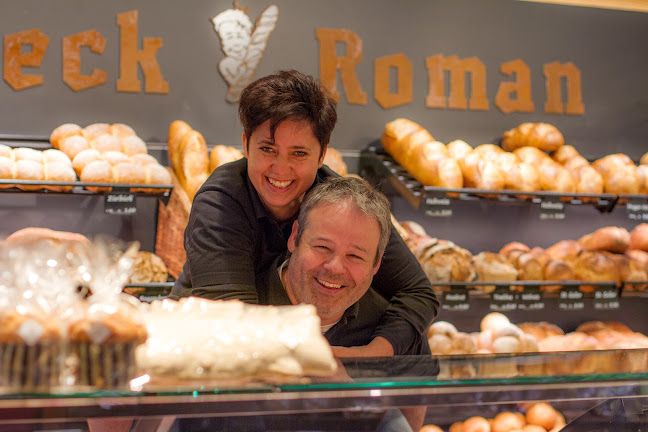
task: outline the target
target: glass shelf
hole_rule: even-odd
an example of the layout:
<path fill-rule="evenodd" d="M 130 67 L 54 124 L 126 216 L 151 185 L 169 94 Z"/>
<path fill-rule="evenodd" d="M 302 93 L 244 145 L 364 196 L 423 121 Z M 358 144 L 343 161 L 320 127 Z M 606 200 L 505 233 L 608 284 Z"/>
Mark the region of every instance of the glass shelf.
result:
<path fill-rule="evenodd" d="M 135 391 L 128 389 L 108 390 L 76 389 L 60 390 L 45 394 L 24 394 L 5 391 L 0 394 L 0 419 L 25 420 L 36 418 L 73 419 L 92 417 L 155 417 L 164 416 L 293 414 L 303 412 L 346 411 L 397 406 L 419 406 L 517 403 L 540 400 L 563 401 L 578 399 L 601 401 L 611 398 L 634 398 L 648 396 L 648 350 L 612 350 L 564 353 L 498 354 L 463 356 L 406 356 L 383 358 L 342 359 L 338 373 L 331 377 L 286 380 L 279 384 L 266 381 L 248 382 L 185 382 L 178 380 L 164 384 L 145 383 Z"/>

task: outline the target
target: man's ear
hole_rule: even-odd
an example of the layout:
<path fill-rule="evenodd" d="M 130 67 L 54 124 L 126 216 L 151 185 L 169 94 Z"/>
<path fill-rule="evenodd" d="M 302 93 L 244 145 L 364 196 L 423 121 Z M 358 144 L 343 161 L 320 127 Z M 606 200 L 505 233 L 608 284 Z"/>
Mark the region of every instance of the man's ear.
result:
<path fill-rule="evenodd" d="M 243 132 L 242 135 L 242 143 L 243 153 L 245 158 L 248 158 L 248 147 L 247 138 L 245 132 Z"/>
<path fill-rule="evenodd" d="M 322 152 L 322 154 L 319 160 L 318 168 L 321 168 L 323 165 L 325 156 L 328 148 L 328 143 L 324 148 Z"/>
<path fill-rule="evenodd" d="M 379 269 L 382 262 L 382 261 L 384 255 L 384 251 L 383 254 L 381 254 L 380 258 L 375 266 L 373 270 L 373 275 L 375 275 Z"/>
<path fill-rule="evenodd" d="M 298 222 L 296 219 L 293 224 L 291 234 L 288 240 L 287 245 L 288 249 L 290 253 L 293 253 L 296 246 L 296 240 L 298 228 Z"/>

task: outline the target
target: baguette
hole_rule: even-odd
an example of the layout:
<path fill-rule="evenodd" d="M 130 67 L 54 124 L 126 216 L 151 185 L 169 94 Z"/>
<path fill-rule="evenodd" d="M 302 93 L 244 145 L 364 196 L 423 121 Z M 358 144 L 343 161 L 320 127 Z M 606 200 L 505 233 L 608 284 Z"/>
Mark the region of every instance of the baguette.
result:
<path fill-rule="evenodd" d="M 180 171 L 181 147 L 181 143 L 184 136 L 187 133 L 192 129 L 187 123 L 181 120 L 175 120 L 170 125 L 168 135 L 168 152 L 172 167 L 177 175 Z"/>
<path fill-rule="evenodd" d="M 203 181 L 209 176 L 209 159 L 205 141 L 201 133 L 192 129 L 184 135 L 181 142 L 179 151 L 181 155 L 180 164 L 180 171 L 176 172 L 181 183 L 192 201 L 199 184 L 196 188 L 196 178 Z"/>
<path fill-rule="evenodd" d="M 213 172 L 220 165 L 240 159 L 244 157 L 241 151 L 233 147 L 221 145 L 217 145 L 210 151 L 209 172 Z M 325 158 L 325 163 L 332 169 L 341 175 L 346 175 L 346 165 L 343 161 L 340 153 L 329 146 Z"/>

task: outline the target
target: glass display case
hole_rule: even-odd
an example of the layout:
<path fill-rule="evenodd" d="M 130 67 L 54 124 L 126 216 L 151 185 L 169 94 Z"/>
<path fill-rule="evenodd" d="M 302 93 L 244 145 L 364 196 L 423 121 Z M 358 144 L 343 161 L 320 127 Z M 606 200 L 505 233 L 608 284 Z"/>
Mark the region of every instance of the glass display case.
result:
<path fill-rule="evenodd" d="M 53 389 L 39 394 L 24 394 L 18 389 L 4 389 L 0 397 L 0 430 L 37 430 L 74 427 L 88 431 L 88 424 L 99 430 L 376 430 L 381 420 L 392 408 L 411 407 L 428 407 L 424 424 L 435 424 L 447 431 L 454 422 L 462 422 L 473 415 L 491 419 L 504 410 L 524 413 L 533 402 L 546 401 L 565 416 L 567 426 L 562 430 L 643 430 L 644 410 L 648 405 L 648 350 L 613 350 L 603 351 L 455 356 L 400 356 L 388 358 L 341 359 L 335 376 L 296 378 L 278 377 L 258 379 L 194 382 L 167 379 L 163 381 L 145 374 L 131 381 L 129 389 L 101 389 L 79 388 Z M 125 428 L 99 429 L 103 426 L 119 424 Z"/>

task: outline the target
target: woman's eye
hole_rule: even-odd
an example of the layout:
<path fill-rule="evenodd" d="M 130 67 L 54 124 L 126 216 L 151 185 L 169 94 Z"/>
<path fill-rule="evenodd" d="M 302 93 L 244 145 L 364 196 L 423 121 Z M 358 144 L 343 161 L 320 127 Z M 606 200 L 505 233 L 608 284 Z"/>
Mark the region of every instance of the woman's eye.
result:
<path fill-rule="evenodd" d="M 264 152 L 265 153 L 269 153 L 273 151 L 273 149 L 272 147 L 264 146 L 265 147 L 260 147 L 260 151 Z"/>

